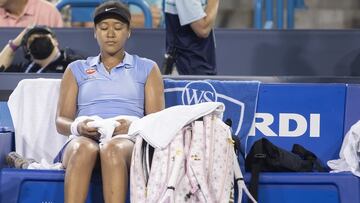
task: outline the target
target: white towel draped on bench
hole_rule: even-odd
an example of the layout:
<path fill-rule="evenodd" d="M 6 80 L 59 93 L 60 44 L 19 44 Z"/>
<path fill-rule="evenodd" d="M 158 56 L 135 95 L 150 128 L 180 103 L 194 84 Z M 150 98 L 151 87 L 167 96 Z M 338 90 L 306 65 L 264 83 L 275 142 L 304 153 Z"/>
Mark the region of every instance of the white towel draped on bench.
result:
<path fill-rule="evenodd" d="M 14 126 L 15 136 L 16 152 L 18 153 L 26 158 L 32 158 L 39 162 L 44 158 L 48 163 L 52 163 L 54 158 L 68 138 L 58 133 L 56 129 L 55 120 L 57 104 L 60 86 L 60 79 L 23 79 L 17 86 L 12 93 L 9 98 L 8 104 Z"/>

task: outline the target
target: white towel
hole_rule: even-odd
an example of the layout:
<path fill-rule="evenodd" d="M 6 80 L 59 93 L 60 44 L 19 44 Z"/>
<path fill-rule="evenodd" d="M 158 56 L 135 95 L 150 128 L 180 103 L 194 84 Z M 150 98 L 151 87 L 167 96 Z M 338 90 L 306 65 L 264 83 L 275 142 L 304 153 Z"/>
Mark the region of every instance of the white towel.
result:
<path fill-rule="evenodd" d="M 49 163 L 44 159 L 40 159 L 42 160 L 38 163 L 39 162 L 34 162 L 29 165 L 27 169 L 44 170 L 64 170 L 62 163 L 59 162 L 55 163 Z"/>
<path fill-rule="evenodd" d="M 23 79 L 17 86 L 12 93 L 9 98 L 8 104 L 14 126 L 15 134 L 16 152 L 26 158 L 32 158 L 39 162 L 44 159 L 50 164 L 68 138 L 67 137 L 57 133 L 55 121 L 56 112 L 60 86 L 60 79 Z"/>
<path fill-rule="evenodd" d="M 360 177 L 360 121 L 358 121 L 358 122 L 354 124 L 346 134 L 343 141 L 341 149 L 339 155 L 340 159 L 334 160 L 330 160 L 327 162 L 328 166 L 333 170 L 330 172 L 335 172 L 350 171 L 355 175 L 359 177 Z"/>
<path fill-rule="evenodd" d="M 138 117 L 132 116 L 121 115 L 112 118 L 104 119 L 98 116 L 81 116 L 76 118 L 74 122 L 79 123 L 87 119 L 89 119 L 94 120 L 87 123 L 88 126 L 98 128 L 98 132 L 100 133 L 100 138 L 99 143 L 100 141 L 100 147 L 108 141 L 113 137 L 113 133 L 116 127 L 118 127 L 120 124 L 117 120 L 123 119 L 128 120 L 132 122 L 139 119 Z M 74 135 L 70 135 L 70 139 L 74 138 Z"/>
<path fill-rule="evenodd" d="M 115 120 L 107 119 L 103 119 L 101 120 L 95 120 L 87 123 L 87 126 L 91 127 L 98 128 L 98 132 L 100 133 L 100 141 L 99 139 L 100 144 L 103 144 L 112 138 L 113 133 L 116 127 L 117 127 L 121 124 Z"/>
<path fill-rule="evenodd" d="M 156 113 L 150 114 L 138 120 L 133 122 L 129 129 L 128 135 L 135 136 L 139 135 L 147 141 L 151 145 L 156 148 L 164 148 L 170 143 L 177 133 L 181 128 L 195 120 L 203 116 L 213 112 L 221 119 L 225 108 L 224 104 L 219 102 L 205 102 L 200 104 L 190 105 L 180 105 L 167 108 L 161 111 Z"/>

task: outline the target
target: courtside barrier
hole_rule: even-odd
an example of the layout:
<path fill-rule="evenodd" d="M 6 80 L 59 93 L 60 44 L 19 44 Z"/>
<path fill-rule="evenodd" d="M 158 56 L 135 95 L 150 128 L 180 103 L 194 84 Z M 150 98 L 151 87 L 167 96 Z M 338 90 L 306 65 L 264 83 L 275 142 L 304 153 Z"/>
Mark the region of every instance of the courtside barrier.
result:
<path fill-rule="evenodd" d="M 226 118 L 230 118 L 234 120 L 233 132 L 241 136 L 245 136 L 241 130 L 237 131 L 239 124 L 245 126 L 249 125 L 241 123 L 239 118 L 243 117 L 242 121 L 250 120 L 255 117 L 255 124 L 251 130 L 249 126 L 249 137 L 243 143 L 243 148 L 250 149 L 251 143 L 260 138 L 265 136 L 278 145 L 287 149 L 294 143 L 298 143 L 306 147 L 318 155 L 323 162 L 337 158 L 344 134 L 345 126 L 349 126 L 360 118 L 360 114 L 352 113 L 355 109 L 360 100 L 360 89 L 358 85 L 337 84 L 295 83 L 283 83 L 267 81 L 258 83 L 255 78 L 250 78 L 251 83 L 239 80 L 222 80 L 218 78 L 212 78 L 212 80 L 198 80 L 202 77 L 175 77 L 165 80 L 165 89 L 166 105 L 186 104 L 217 99 L 217 101 L 229 102 L 228 106 L 230 111 L 225 114 Z M 260 202 L 324 202 L 337 203 L 360 202 L 360 179 L 350 173 L 333 174 L 329 173 L 262 173 L 260 177 L 259 198 Z M 55 171 L 34 171 L 11 169 L 4 169 L 0 170 L 0 202 L 63 202 L 63 172 Z M 88 196 L 88 202 L 102 202 L 100 180 L 93 177 L 91 188 L 93 196 Z M 257 98 L 256 105 L 253 113 L 241 114 L 244 110 L 233 104 L 249 104 L 248 98 L 252 99 Z M 247 173 L 244 178 L 248 181 L 250 177 Z M 247 105 L 241 106 L 246 109 Z M 254 88 L 258 84 L 258 89 Z"/>
<path fill-rule="evenodd" d="M 216 58 L 218 70 L 218 75 L 239 76 L 272 76 L 276 75 L 283 76 L 303 75 L 308 76 L 341 76 L 360 75 L 359 67 L 360 61 L 360 50 L 359 46 L 356 42 L 360 37 L 360 29 L 314 30 L 279 30 L 233 29 L 215 29 L 216 45 Z M 163 62 L 165 51 L 165 29 L 133 29 L 131 36 L 127 42 L 126 49 L 129 53 L 135 54 L 152 59 L 157 62 L 160 67 Z M 99 50 L 98 46 L 91 28 L 62 28 L 58 29 L 54 29 L 61 48 L 67 47 L 71 48 L 85 57 L 97 55 Z M 0 47 L 4 47 L 10 39 L 14 39 L 22 29 L 16 28 L 0 28 Z M 20 60 L 23 53 L 22 49 L 18 49 L 16 53 L 16 60 Z"/>

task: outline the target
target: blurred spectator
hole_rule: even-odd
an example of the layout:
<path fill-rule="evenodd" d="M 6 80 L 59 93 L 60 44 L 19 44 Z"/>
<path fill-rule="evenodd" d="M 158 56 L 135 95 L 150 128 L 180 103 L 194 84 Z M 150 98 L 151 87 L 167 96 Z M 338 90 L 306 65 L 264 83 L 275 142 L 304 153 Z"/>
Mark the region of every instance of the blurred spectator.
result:
<path fill-rule="evenodd" d="M 40 73 L 63 73 L 65 70 L 68 64 L 75 60 L 82 58 L 71 53 L 71 50 L 68 49 L 62 50 L 59 49 L 59 44 L 55 36 L 54 32 L 47 27 L 41 26 L 37 26 L 32 28 L 25 28 L 14 40 L 10 40 L 0 53 L 0 71 L 11 72 Z M 17 64 L 13 64 L 15 52 L 19 47 L 22 47 L 24 51 L 25 57 L 27 60 L 26 62 Z"/>
<path fill-rule="evenodd" d="M 165 12 L 166 34 L 166 52 L 165 61 L 163 67 L 165 74 L 168 74 L 172 72 L 173 62 L 175 62 L 178 73 L 184 75 L 216 75 L 215 44 L 215 37 L 213 32 L 213 28 L 217 14 L 219 5 L 219 0 L 165 0 Z"/>
<path fill-rule="evenodd" d="M 63 23 L 62 18 L 60 12 L 56 9 L 54 5 L 44 0 L 0 0 L 0 27 L 26 27 L 32 24 L 43 25 L 51 27 L 63 27 Z"/>
<path fill-rule="evenodd" d="M 163 15 L 162 6 L 162 0 L 143 0 L 149 4 L 152 16 L 152 18 L 153 28 L 157 28 L 161 26 L 162 22 Z M 144 27 L 144 24 L 145 20 L 144 15 L 142 11 L 139 7 L 132 5 L 130 5 L 129 8 L 130 8 L 131 16 L 132 21 L 131 22 L 132 27 L 137 28 Z"/>
<path fill-rule="evenodd" d="M 227 1 L 222 1 L 220 5 L 219 4 L 217 19 L 216 18 L 217 23 L 217 27 L 230 27 L 231 21 L 232 19 L 236 18 L 235 13 L 240 10 L 239 9 L 241 5 L 239 0 L 225 0 Z M 237 19 L 235 20 L 239 21 L 241 20 Z"/>

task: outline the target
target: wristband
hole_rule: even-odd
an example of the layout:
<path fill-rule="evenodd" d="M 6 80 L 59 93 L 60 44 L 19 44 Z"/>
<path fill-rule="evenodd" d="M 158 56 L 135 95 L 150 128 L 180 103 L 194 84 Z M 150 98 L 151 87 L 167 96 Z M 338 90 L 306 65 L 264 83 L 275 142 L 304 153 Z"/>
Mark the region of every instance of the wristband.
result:
<path fill-rule="evenodd" d="M 79 131 L 78 133 L 77 127 L 80 122 L 76 120 L 73 122 L 72 122 L 70 127 L 71 133 L 72 135 L 79 136 Z"/>
<path fill-rule="evenodd" d="M 13 43 L 13 40 L 9 40 L 8 44 L 9 46 L 12 50 L 14 52 L 20 47 L 16 45 Z"/>

